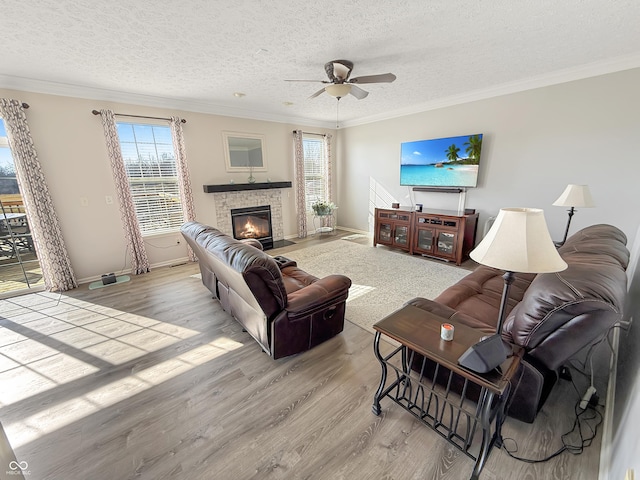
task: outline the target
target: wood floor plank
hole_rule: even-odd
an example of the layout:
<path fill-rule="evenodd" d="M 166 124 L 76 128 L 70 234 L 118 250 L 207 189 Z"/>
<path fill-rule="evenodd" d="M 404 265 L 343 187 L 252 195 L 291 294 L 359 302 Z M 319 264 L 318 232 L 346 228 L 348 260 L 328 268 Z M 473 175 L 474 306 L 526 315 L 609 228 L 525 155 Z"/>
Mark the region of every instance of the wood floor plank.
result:
<path fill-rule="evenodd" d="M 28 461 L 32 479 L 308 479 L 312 480 L 361 479 L 467 479 L 474 462 L 389 400 L 383 400 L 380 417 L 370 412 L 381 369 L 373 354 L 373 335 L 348 321 L 342 334 L 303 354 L 272 361 L 236 321 L 226 314 L 193 274 L 199 272 L 196 264 L 159 268 L 128 282 L 94 290 L 83 287 L 64 294 L 39 293 L 0 301 L 0 375 L 17 379 L 0 405 L 0 419 L 19 460 Z M 560 445 L 559 435 L 571 427 L 575 394 L 569 383 L 560 383 L 532 426 L 508 418 L 503 432 L 517 441 L 520 454 L 530 457 L 546 456 Z M 543 464 L 528 464 L 510 458 L 504 451 L 492 451 L 481 479 L 593 479 L 597 478 L 599 438 L 581 455 L 564 454 Z M 340 240 L 338 236 L 309 239 L 305 245 Z M 382 341 L 381 348 L 387 353 L 394 347 Z"/>

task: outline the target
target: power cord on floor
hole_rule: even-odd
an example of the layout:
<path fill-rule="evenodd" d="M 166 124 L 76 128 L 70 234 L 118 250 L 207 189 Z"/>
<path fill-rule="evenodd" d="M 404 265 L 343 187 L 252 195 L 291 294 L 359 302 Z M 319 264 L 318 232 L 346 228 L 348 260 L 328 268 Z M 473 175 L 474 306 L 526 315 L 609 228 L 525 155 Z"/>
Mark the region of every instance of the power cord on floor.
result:
<path fill-rule="evenodd" d="M 527 463 L 540 463 L 548 461 L 556 457 L 565 452 L 575 455 L 581 454 L 586 447 L 590 446 L 597 434 L 598 428 L 601 424 L 603 420 L 603 416 L 599 409 L 597 394 L 595 396 L 595 403 L 592 402 L 593 398 L 588 402 L 585 408 L 580 407 L 581 400 L 576 401 L 574 406 L 575 418 L 572 428 L 568 431 L 561 435 L 562 446 L 558 450 L 543 458 L 537 459 L 526 458 L 515 455 L 518 450 L 517 442 L 512 438 L 503 438 L 502 446 L 505 452 L 511 457 L 517 460 Z M 577 435 L 579 440 L 575 443 L 569 438 L 572 434 Z M 572 379 L 571 382 L 578 396 L 582 396 Z M 512 448 L 507 448 L 507 441 L 513 444 Z"/>
<path fill-rule="evenodd" d="M 509 456 L 517 460 L 528 463 L 540 463 L 548 461 L 556 457 L 565 452 L 575 455 L 581 454 L 586 447 L 590 446 L 597 433 L 598 428 L 603 419 L 602 415 L 598 410 L 598 406 L 589 405 L 583 411 L 579 406 L 577 401 L 574 408 L 576 415 L 572 428 L 561 436 L 563 446 L 553 453 L 541 459 L 535 459 L 520 457 L 514 454 L 519 451 L 517 443 L 513 438 L 503 438 L 503 449 Z M 575 433 L 579 436 L 579 442 L 575 443 L 571 443 L 568 437 Z M 507 448 L 507 441 L 513 442 L 513 448 Z M 588 422 L 595 420 L 594 425 Z"/>

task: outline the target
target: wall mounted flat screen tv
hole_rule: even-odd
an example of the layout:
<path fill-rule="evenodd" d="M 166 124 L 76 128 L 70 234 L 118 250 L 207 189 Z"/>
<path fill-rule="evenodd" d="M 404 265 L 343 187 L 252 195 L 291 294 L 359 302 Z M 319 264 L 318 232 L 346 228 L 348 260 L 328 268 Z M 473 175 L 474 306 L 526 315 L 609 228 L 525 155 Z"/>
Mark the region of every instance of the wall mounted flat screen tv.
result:
<path fill-rule="evenodd" d="M 406 142 L 401 143 L 400 184 L 408 186 L 453 187 L 476 187 L 481 154 L 483 134 L 475 134 L 452 137 Z"/>

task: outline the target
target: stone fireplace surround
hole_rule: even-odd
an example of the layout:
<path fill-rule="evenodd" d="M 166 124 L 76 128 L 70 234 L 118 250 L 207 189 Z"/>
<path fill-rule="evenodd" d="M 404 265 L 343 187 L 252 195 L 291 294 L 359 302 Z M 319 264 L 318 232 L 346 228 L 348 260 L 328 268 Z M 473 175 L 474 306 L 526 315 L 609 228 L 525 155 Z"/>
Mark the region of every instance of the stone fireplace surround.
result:
<path fill-rule="evenodd" d="M 282 196 L 281 189 L 263 189 L 261 190 L 252 190 L 221 192 L 213 193 L 216 212 L 216 225 L 219 230 L 233 237 L 231 214 L 231 209 L 251 207 L 265 205 L 271 205 L 272 236 L 274 241 L 285 239 L 284 238 Z"/>

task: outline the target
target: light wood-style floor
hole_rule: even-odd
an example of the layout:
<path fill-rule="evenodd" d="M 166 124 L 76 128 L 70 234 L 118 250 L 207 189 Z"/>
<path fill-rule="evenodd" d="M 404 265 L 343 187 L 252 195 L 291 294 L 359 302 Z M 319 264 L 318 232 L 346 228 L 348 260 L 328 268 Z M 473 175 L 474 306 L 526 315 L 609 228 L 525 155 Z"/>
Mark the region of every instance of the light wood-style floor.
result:
<path fill-rule="evenodd" d="M 344 333 L 308 352 L 273 362 L 191 275 L 198 272 L 197 264 L 158 268 L 126 282 L 91 291 L 85 286 L 64 294 L 37 293 L 0 301 L 0 420 L 19 461 L 28 462 L 29 479 L 327 479 L 467 479 L 474 463 L 389 400 L 382 402 L 383 412 L 378 418 L 370 410 L 381 371 L 372 351 L 372 334 L 346 321 Z M 548 455 L 560 447 L 560 435 L 572 427 L 577 394 L 570 383 L 562 380 L 532 426 L 507 418 L 503 435 L 516 439 L 520 455 L 534 458 Z M 493 450 L 481 479 L 597 479 L 600 435 L 581 455 L 563 454 L 544 464 L 528 464 L 510 458 L 504 451 Z M 302 245 L 339 240 L 339 236 L 314 237 Z M 282 254 L 303 244 L 299 244 L 272 252 Z M 0 464 L 0 477 L 6 467 Z"/>
<path fill-rule="evenodd" d="M 7 293 L 23 290 L 30 288 L 39 289 L 41 290 L 44 285 L 44 280 L 42 274 L 42 270 L 35 254 L 31 252 L 21 252 L 22 267 L 14 256 L 7 256 L 7 252 L 3 252 L 0 256 L 0 297 Z"/>

